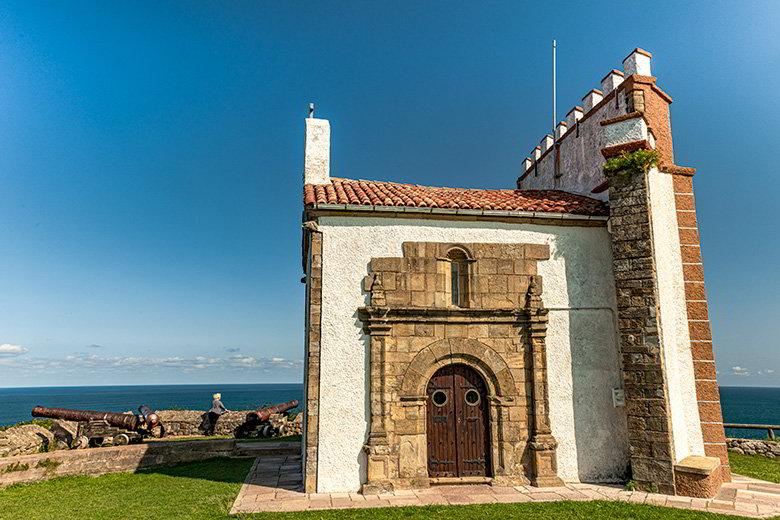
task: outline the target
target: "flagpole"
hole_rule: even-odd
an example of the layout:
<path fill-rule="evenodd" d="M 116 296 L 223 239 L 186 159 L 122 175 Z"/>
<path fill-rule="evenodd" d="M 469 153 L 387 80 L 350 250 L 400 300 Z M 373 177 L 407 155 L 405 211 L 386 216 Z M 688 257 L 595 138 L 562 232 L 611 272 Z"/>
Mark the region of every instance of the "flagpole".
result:
<path fill-rule="evenodd" d="M 556 84 L 556 50 L 557 46 L 555 38 L 552 41 L 552 131 L 553 139 L 556 139 L 557 111 Z"/>

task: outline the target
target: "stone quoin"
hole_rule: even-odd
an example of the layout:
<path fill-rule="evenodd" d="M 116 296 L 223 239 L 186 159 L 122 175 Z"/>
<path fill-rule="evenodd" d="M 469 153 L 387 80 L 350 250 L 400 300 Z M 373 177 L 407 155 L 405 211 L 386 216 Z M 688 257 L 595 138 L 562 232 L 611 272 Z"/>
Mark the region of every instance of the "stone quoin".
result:
<path fill-rule="evenodd" d="M 330 176 L 330 122 L 307 117 L 304 169 L 303 264 L 306 285 L 303 461 L 305 492 L 355 492 L 374 493 L 450 483 L 490 483 L 494 485 L 560 486 L 565 483 L 634 481 L 642 490 L 711 498 L 730 477 L 715 370 L 692 185 L 693 169 L 675 165 L 668 107 L 672 101 L 651 76 L 651 53 L 635 48 L 623 62 L 623 70 L 613 70 L 531 152 L 512 188 L 501 190 L 449 188 L 338 178 Z M 609 157 L 636 150 L 656 150 L 659 162 L 645 171 L 604 174 L 602 168 Z"/>

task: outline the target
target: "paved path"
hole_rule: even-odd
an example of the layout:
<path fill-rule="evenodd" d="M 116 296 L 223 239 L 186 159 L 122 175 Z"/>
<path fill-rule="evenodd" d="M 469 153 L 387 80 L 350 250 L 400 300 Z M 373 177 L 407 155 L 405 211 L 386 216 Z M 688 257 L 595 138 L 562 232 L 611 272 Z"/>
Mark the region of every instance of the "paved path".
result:
<path fill-rule="evenodd" d="M 299 455 L 275 455 L 256 459 L 231 510 L 231 514 L 258 512 L 271 512 L 355 508 L 405 506 L 540 502 L 566 500 L 612 500 L 715 512 L 759 518 L 767 518 L 780 514 L 780 485 L 734 475 L 734 482 L 724 485 L 716 499 L 702 499 L 637 492 L 625 491 L 622 487 L 597 484 L 568 484 L 564 487 L 548 488 L 536 488 L 531 486 L 497 487 L 486 485 L 437 486 L 419 490 L 402 490 L 380 495 L 364 495 L 357 493 L 327 493 L 307 494 L 302 492 L 301 460 Z"/>

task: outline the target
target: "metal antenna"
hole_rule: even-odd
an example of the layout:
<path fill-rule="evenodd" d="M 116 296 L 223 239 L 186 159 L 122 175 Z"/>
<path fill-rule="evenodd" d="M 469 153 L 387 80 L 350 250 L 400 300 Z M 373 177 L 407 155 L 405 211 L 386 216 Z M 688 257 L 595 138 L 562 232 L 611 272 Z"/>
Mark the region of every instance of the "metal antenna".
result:
<path fill-rule="evenodd" d="M 314 118 L 315 103 L 311 102 L 309 104 L 308 117 L 310 118 Z"/>
<path fill-rule="evenodd" d="M 553 139 L 556 139 L 557 111 L 556 86 L 556 50 L 557 46 L 555 38 L 552 41 L 552 131 Z"/>

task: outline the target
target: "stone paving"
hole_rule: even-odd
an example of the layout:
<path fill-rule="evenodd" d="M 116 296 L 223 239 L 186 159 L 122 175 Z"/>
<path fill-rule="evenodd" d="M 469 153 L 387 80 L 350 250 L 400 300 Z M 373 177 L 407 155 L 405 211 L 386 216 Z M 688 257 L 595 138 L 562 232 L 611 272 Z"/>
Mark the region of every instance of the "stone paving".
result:
<path fill-rule="evenodd" d="M 307 494 L 302 492 L 301 460 L 299 455 L 279 455 L 257 458 L 251 469 L 231 510 L 231 514 L 355 508 L 498 503 L 523 503 L 568 500 L 580 501 L 597 500 L 611 500 L 713 512 L 757 518 L 769 518 L 780 514 L 780 485 L 734 475 L 734 481 L 723 486 L 715 499 L 701 499 L 624 490 L 621 486 L 614 485 L 570 483 L 563 487 L 537 488 L 530 486 L 501 487 L 486 485 L 445 485 L 416 490 L 403 490 L 377 495 L 364 495 L 357 493 L 325 493 Z"/>

